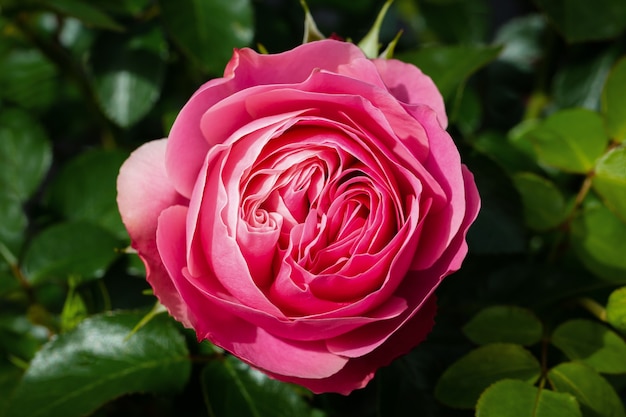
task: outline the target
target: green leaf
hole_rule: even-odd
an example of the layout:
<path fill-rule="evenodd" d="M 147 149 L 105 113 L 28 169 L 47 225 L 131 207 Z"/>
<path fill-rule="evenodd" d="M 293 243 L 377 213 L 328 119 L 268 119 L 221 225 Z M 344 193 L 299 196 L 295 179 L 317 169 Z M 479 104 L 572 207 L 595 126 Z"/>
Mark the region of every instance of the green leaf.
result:
<path fill-rule="evenodd" d="M 179 0 L 158 0 L 162 10 L 162 17 L 171 36 L 180 49 L 193 61 L 205 71 L 217 75 L 221 75 L 226 64 L 232 56 L 233 48 L 248 46 L 253 39 L 254 34 L 252 9 L 250 0 L 187 0 L 182 8 Z"/>
<path fill-rule="evenodd" d="M 519 345 L 498 343 L 480 347 L 466 354 L 444 371 L 435 388 L 435 395 L 438 400 L 449 406 L 457 408 L 473 408 L 480 395 L 488 386 L 501 379 L 509 378 L 522 380 L 531 383 L 537 380 L 541 372 L 540 364 L 532 354 Z"/>
<path fill-rule="evenodd" d="M 592 186 L 611 210 L 626 223 L 626 146 L 621 146 L 611 150 L 600 158 L 596 164 L 595 173 L 592 180 Z"/>
<path fill-rule="evenodd" d="M 611 71 L 602 91 L 602 112 L 604 116 L 607 129 L 610 137 L 619 142 L 626 140 L 626 98 L 623 92 L 623 86 L 626 85 L 626 57 L 622 57 Z"/>
<path fill-rule="evenodd" d="M 622 333 L 626 333 L 626 287 L 622 287 L 613 291 L 608 298 L 606 309 L 606 315 L 608 323 Z"/>
<path fill-rule="evenodd" d="M 23 261 L 22 268 L 27 280 L 33 285 L 37 285 L 47 281 L 56 280 L 65 280 L 72 276 L 79 277 L 84 280 L 97 278 L 101 277 L 109 266 L 118 255 L 116 249 L 119 245 L 119 241 L 107 231 L 96 225 L 84 222 L 68 222 L 54 225 L 44 230 L 34 238 L 27 250 Z"/>
<path fill-rule="evenodd" d="M 397 54 L 397 58 L 403 61 L 411 63 L 419 67 L 423 72 L 431 77 L 445 99 L 449 99 L 453 94 L 458 86 L 466 80 L 479 69 L 495 59 L 501 51 L 500 47 L 468 45 L 458 45 L 456 46 L 447 46 L 425 47 L 416 51 Z"/>
<path fill-rule="evenodd" d="M 584 415 L 590 415 L 601 417 L 624 417 L 625 415 L 623 404 L 611 384 L 594 370 L 588 366 L 582 363 L 569 362 L 560 364 L 553 368 L 548 373 L 548 377 L 555 391 L 569 393 L 576 397 L 581 406 Z"/>
<path fill-rule="evenodd" d="M 4 243 L 13 254 L 18 253 L 28 221 L 22 207 L 22 202 L 13 194 L 8 194 L 0 193 L 0 220 L 0 243 Z"/>
<path fill-rule="evenodd" d="M 521 140 L 530 141 L 537 155 L 539 162 L 565 171 L 579 173 L 586 173 L 592 170 L 596 161 L 604 152 L 608 143 L 608 138 L 604 131 L 603 122 L 599 114 L 589 110 L 580 108 L 564 110 L 554 113 L 542 122 L 525 134 Z"/>
<path fill-rule="evenodd" d="M 624 240 L 626 233 L 626 224 L 616 217 L 613 212 L 603 205 L 597 202 L 587 203 L 581 212 L 573 221 L 571 226 L 570 243 L 584 265 L 597 276 L 610 282 L 626 282 L 626 259 L 623 248 Z"/>
<path fill-rule="evenodd" d="M 128 335 L 142 314 L 124 312 L 91 317 L 84 321 L 72 331 L 58 336 L 45 345 L 36 355 L 14 393 L 6 411 L 6 416 L 19 417 L 76 417 L 88 414 L 109 401 L 123 394 L 137 392 L 149 392 L 168 393 L 182 389 L 189 377 L 190 369 L 188 354 L 184 339 L 170 321 L 154 320 L 127 340 Z"/>
<path fill-rule="evenodd" d="M 551 339 L 552 344 L 564 352 L 569 359 L 583 362 L 599 372 L 615 374 L 626 373 L 626 342 L 618 335 L 605 325 L 588 320 L 577 319 L 567 321 L 556 328 Z"/>
<path fill-rule="evenodd" d="M 68 220 L 85 220 L 103 227 L 120 238 L 127 238 L 127 233 L 121 221 L 116 201 L 116 181 L 120 166 L 128 156 L 126 152 L 95 149 L 81 154 L 61 167 L 60 171 L 51 184 L 47 198 L 49 205 Z"/>
<path fill-rule="evenodd" d="M 228 356 L 221 360 L 211 361 L 204 369 L 202 373 L 202 384 L 209 415 L 215 417 L 230 415 L 240 417 L 289 417 L 312 416 L 312 411 L 302 396 L 297 393 L 293 386 L 271 379 L 259 371 L 252 368 L 232 356 Z"/>
<path fill-rule="evenodd" d="M 165 58 L 167 54 L 167 48 L 162 32 L 155 27 L 130 35 L 123 35 L 112 33 L 100 38 L 92 49 L 92 56 L 91 65 L 98 102 L 107 116 L 114 122 L 122 127 L 129 127 L 136 123 L 150 111 L 159 97 L 165 74 Z"/>
<path fill-rule="evenodd" d="M 3 193 L 11 194 L 21 201 L 26 201 L 36 190 L 49 168 L 52 158 L 51 147 L 45 132 L 37 121 L 27 113 L 16 109 L 3 109 L 0 113 L 0 188 Z"/>
<path fill-rule="evenodd" d="M 567 215 L 567 206 L 564 198 L 558 188 L 550 181 L 538 175 L 527 172 L 514 174 L 513 179 L 516 188 L 521 195 L 525 220 L 529 227 L 536 230 L 545 230 L 553 228 L 562 223 Z"/>
<path fill-rule="evenodd" d="M 626 27 L 626 3 L 621 0 L 599 0 L 592 2 L 585 0 L 535 0 L 536 4 L 544 10 L 550 20 L 569 42 L 579 42 L 605 39 L 618 36 Z"/>
<path fill-rule="evenodd" d="M 107 14 L 85 1 L 75 0 L 38 0 L 42 5 L 61 14 L 62 14 L 74 17 L 82 21 L 85 25 L 114 30 L 123 30 L 123 28 L 109 16 Z"/>
<path fill-rule="evenodd" d="M 512 343 L 524 345 L 533 345 L 541 340 L 543 328 L 541 321 L 529 310 L 520 307 L 512 306 L 494 306 L 483 309 L 479 312 L 463 327 L 463 331 L 466 336 L 475 343 L 481 345 L 500 342 L 507 343 Z"/>
<path fill-rule="evenodd" d="M 567 393 L 560 393 L 538 388 L 518 380 L 501 380 L 489 387 L 479 398 L 476 409 L 476 415 L 482 417 L 569 417 L 583 417 L 576 398 Z"/>
<path fill-rule="evenodd" d="M 618 49 L 614 47 L 604 48 L 595 48 L 591 51 L 584 49 L 578 55 L 574 49 L 571 57 L 568 56 L 567 62 L 555 75 L 553 85 L 553 98 L 557 108 L 582 107 L 595 111 L 599 111 L 603 86 L 618 53 Z"/>
<path fill-rule="evenodd" d="M 29 109 L 40 110 L 52 104 L 58 94 L 58 87 L 59 83 L 57 70 L 51 62 L 38 50 L 13 48 L 9 53 L 4 56 L 0 55 L 0 97 L 21 107 Z"/>

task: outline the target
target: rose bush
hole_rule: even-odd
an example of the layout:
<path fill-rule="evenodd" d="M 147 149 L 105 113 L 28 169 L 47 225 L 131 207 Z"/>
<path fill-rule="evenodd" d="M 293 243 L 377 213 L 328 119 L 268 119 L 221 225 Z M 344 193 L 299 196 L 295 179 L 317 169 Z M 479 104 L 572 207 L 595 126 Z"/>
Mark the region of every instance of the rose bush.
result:
<path fill-rule="evenodd" d="M 447 120 L 443 100 L 430 78 L 414 66 L 395 60 L 367 59 L 356 45 L 333 40 L 312 42 L 280 54 L 261 55 L 249 49 L 236 50 L 222 77 L 207 82 L 193 95 L 177 117 L 168 139 L 149 142 L 135 151 L 122 167 L 118 178 L 118 205 L 133 244 L 146 265 L 147 278 L 159 300 L 178 321 L 195 330 L 199 339 L 207 339 L 276 379 L 304 385 L 313 391 L 347 393 L 368 383 L 376 370 L 421 342 L 432 328 L 436 305 L 433 292 L 444 277 L 459 268 L 467 250 L 465 235 L 479 208 L 479 197 L 471 174 L 461 163 L 457 149 L 446 131 Z"/>

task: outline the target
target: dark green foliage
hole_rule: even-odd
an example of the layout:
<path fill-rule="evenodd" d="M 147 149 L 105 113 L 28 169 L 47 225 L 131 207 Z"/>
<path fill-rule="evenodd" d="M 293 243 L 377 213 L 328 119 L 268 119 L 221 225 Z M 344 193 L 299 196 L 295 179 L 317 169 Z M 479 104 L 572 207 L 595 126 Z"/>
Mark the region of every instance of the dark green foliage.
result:
<path fill-rule="evenodd" d="M 462 268 L 437 290 L 439 310 L 433 331 L 426 342 L 381 370 L 367 387 L 348 396 L 311 394 L 297 386 L 276 382 L 183 329 L 157 307 L 150 315 L 145 308 L 156 300 L 141 291 L 147 287 L 138 258 L 124 249 L 130 243 L 117 211 L 115 183 L 120 164 L 140 143 L 164 137 L 183 104 L 202 83 L 221 75 L 233 49 L 247 46 L 279 53 L 302 42 L 305 11 L 293 0 L 0 0 L 0 417 L 115 416 L 393 417 L 398 416 L 623 417 L 626 370 L 626 75 L 626 2 L 622 0 L 539 0 L 531 1 L 394 0 L 379 31 L 383 49 L 401 31 L 394 56 L 415 64 L 432 77 L 444 96 L 450 121 L 449 131 L 477 182 L 482 201 L 480 216 L 468 234 L 469 253 Z M 321 32 L 359 41 L 367 34 L 383 2 L 310 0 L 307 4 Z"/>

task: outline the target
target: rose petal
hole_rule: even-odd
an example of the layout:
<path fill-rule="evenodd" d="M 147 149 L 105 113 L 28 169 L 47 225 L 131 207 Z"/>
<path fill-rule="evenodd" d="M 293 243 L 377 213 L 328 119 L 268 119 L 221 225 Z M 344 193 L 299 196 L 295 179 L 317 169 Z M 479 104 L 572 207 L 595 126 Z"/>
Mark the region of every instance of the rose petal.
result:
<path fill-rule="evenodd" d="M 160 216 L 157 237 L 158 246 L 163 256 L 163 261 L 179 292 L 192 313 L 193 325 L 199 340 L 208 339 L 254 366 L 270 372 L 288 376 L 297 376 L 305 378 L 325 378 L 338 372 L 347 363 L 348 359 L 329 353 L 323 341 L 311 341 L 305 342 L 288 340 L 277 337 L 231 313 L 231 309 L 226 309 L 222 306 L 214 303 L 212 298 L 208 297 L 191 284 L 192 277 L 186 276 L 184 272 L 185 258 L 184 253 L 180 249 L 185 243 L 185 224 L 188 208 L 181 206 L 167 208 Z M 200 279 L 212 279 L 208 275 Z"/>
<path fill-rule="evenodd" d="M 186 204 L 186 199 L 176 192 L 171 184 L 165 171 L 164 158 L 167 141 L 163 139 L 146 143 L 132 153 L 122 166 L 117 181 L 117 202 L 122 219 L 128 231 L 132 241 L 132 245 L 138 252 L 146 267 L 147 279 L 153 288 L 155 294 L 160 301 L 168 310 L 170 314 L 186 326 L 190 326 L 187 309 L 178 292 L 174 287 L 162 263 L 156 244 L 157 220 L 162 211 L 171 206 L 179 204 Z"/>
<path fill-rule="evenodd" d="M 216 103 L 230 95 L 236 90 L 236 86 L 232 80 L 227 78 L 219 78 L 210 81 L 203 85 L 190 99 L 181 110 L 174 123 L 170 132 L 168 145 L 165 157 L 167 172 L 171 182 L 179 193 L 189 198 L 208 150 L 214 145 L 221 142 L 222 138 L 204 134 L 200 126 L 200 121 L 204 113 Z"/>
<path fill-rule="evenodd" d="M 394 359 L 409 352 L 413 348 L 424 340 L 434 324 L 434 317 L 436 310 L 436 301 L 434 297 L 430 297 L 416 314 L 405 325 L 401 327 L 381 346 L 369 354 L 358 358 L 351 359 L 341 371 L 327 378 L 319 379 L 311 379 L 283 376 L 285 375 L 271 374 L 275 378 L 287 382 L 299 384 L 306 387 L 315 393 L 335 392 L 347 395 L 354 390 L 365 387 L 373 377 L 378 368 L 388 365 Z"/>
<path fill-rule="evenodd" d="M 413 65 L 394 59 L 376 59 L 372 61 L 377 68 L 385 84 L 390 92 L 395 98 L 404 103 L 414 105 L 426 105 L 432 108 L 436 112 L 437 118 L 442 128 L 446 129 L 448 121 L 443 97 L 430 77 L 422 73 L 422 71 Z"/>
<path fill-rule="evenodd" d="M 465 191 L 466 185 L 463 177 L 459 152 L 449 134 L 441 128 L 432 109 L 425 106 L 420 106 L 416 115 L 426 130 L 431 144 L 431 153 L 424 166 L 428 172 L 432 174 L 447 196 L 447 204 L 441 211 L 433 207 L 425 221 L 419 248 L 412 269 L 425 269 L 432 265 L 449 245 L 451 241 L 457 234 L 466 213 L 466 200 Z"/>

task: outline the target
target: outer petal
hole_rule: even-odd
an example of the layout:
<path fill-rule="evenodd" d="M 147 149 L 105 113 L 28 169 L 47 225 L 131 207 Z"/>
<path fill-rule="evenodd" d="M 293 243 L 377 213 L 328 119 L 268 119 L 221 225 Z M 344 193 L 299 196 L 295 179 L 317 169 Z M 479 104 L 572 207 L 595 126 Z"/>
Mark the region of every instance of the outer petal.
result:
<path fill-rule="evenodd" d="M 201 130 L 200 120 L 205 112 L 215 104 L 237 90 L 233 80 L 226 78 L 220 78 L 209 81 L 200 88 L 185 105 L 177 117 L 169 135 L 167 151 L 165 156 L 167 171 L 173 185 L 179 193 L 189 198 L 197 177 L 206 155 L 211 146 L 221 142 L 220 138 L 214 137 L 206 137 Z"/>
<path fill-rule="evenodd" d="M 238 67 L 233 70 L 239 86 L 245 88 L 256 85 L 279 84 L 289 84 L 300 83 L 307 79 L 314 70 L 326 70 L 332 72 L 338 72 L 340 66 L 351 63 L 356 60 L 365 57 L 362 51 L 355 44 L 328 39 L 319 41 L 307 43 L 282 53 L 274 54 L 259 54 L 251 49 L 245 48 L 234 52 L 238 57 Z"/>
<path fill-rule="evenodd" d="M 351 359 L 341 371 L 327 378 L 317 379 L 311 379 L 297 378 L 274 374 L 269 374 L 275 378 L 287 382 L 299 384 L 306 387 L 315 393 L 334 392 L 346 395 L 356 389 L 363 388 L 373 377 L 377 369 L 387 365 L 396 358 L 408 352 L 424 340 L 434 325 L 434 317 L 436 310 L 436 301 L 434 297 L 430 297 L 416 314 L 397 331 L 381 346 L 369 354 L 359 358 Z"/>
<path fill-rule="evenodd" d="M 426 105 L 432 108 L 436 112 L 438 121 L 445 130 L 448 122 L 443 97 L 430 77 L 422 73 L 422 71 L 413 65 L 397 60 L 374 59 L 373 61 L 377 68 L 384 82 L 388 89 L 394 97 L 405 104 L 414 105 Z"/>
<path fill-rule="evenodd" d="M 187 308 L 173 284 L 161 260 L 156 244 L 156 234 L 158 218 L 163 210 L 173 205 L 182 204 L 187 204 L 186 199 L 177 193 L 169 181 L 165 171 L 164 161 L 165 157 L 166 140 L 162 139 L 145 144 L 132 153 L 122 166 L 117 181 L 117 201 L 121 216 L 132 240 L 132 245 L 138 252 L 146 267 L 147 279 L 153 288 L 155 294 L 162 304 L 167 308 L 171 315 L 188 327 L 190 323 Z"/>
<path fill-rule="evenodd" d="M 419 106 L 415 114 L 426 130 L 429 139 L 431 152 L 424 165 L 427 171 L 433 176 L 444 191 L 448 199 L 447 204 L 443 209 L 437 212 L 431 212 L 424 221 L 424 227 L 417 253 L 412 269 L 426 269 L 439 259 L 459 230 L 466 214 L 466 186 L 463 176 L 459 152 L 449 134 L 441 128 L 432 109 L 425 106 Z"/>

